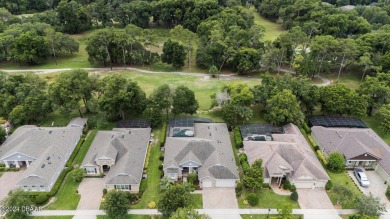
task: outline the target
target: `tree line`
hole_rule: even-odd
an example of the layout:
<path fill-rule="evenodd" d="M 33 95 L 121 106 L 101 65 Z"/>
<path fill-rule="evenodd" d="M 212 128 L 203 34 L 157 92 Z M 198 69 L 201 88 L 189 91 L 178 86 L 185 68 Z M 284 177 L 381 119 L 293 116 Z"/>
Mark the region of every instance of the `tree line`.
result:
<path fill-rule="evenodd" d="M 236 125 L 240 122 L 249 121 L 253 115 L 253 111 L 250 107 L 256 104 L 260 104 L 262 112 L 254 112 L 255 113 L 264 113 L 264 118 L 269 122 L 276 125 L 283 125 L 291 122 L 299 125 L 307 117 L 311 117 L 316 109 L 320 109 L 320 112 L 325 115 L 338 115 L 358 117 L 370 116 L 375 115 L 381 118 L 382 123 L 381 126 L 384 131 L 388 133 L 390 129 L 389 125 L 390 117 L 390 73 L 378 73 L 375 77 L 367 76 L 364 81 L 356 90 L 349 88 L 342 84 L 332 84 L 328 86 L 320 87 L 311 84 L 310 79 L 304 76 L 293 77 L 289 73 L 279 77 L 273 77 L 268 74 L 264 75 L 261 84 L 251 88 L 244 84 L 233 85 L 224 87 L 217 93 L 212 95 L 213 103 L 212 107 L 219 107 L 223 118 L 229 125 Z"/>
<path fill-rule="evenodd" d="M 45 80 L 32 73 L 17 75 L 9 75 L 0 71 L 0 117 L 8 118 L 14 125 L 31 124 L 39 124 L 46 115 L 56 110 L 66 114 L 76 110 L 82 115 L 84 108 L 86 113 L 99 113 L 104 115 L 107 120 L 118 120 L 123 119 L 130 114 L 143 114 L 151 120 L 153 127 L 161 124 L 162 120 L 164 119 L 163 114 L 168 114 L 171 110 L 174 115 L 185 113 L 190 114 L 195 114 L 199 106 L 193 91 L 184 86 L 179 86 L 175 89 L 165 85 L 158 87 L 148 98 L 145 93 L 135 81 L 126 78 L 118 74 L 115 74 L 100 78 L 96 76 L 88 76 L 88 72 L 76 69 L 62 73 L 55 79 L 53 83 L 48 84 Z"/>

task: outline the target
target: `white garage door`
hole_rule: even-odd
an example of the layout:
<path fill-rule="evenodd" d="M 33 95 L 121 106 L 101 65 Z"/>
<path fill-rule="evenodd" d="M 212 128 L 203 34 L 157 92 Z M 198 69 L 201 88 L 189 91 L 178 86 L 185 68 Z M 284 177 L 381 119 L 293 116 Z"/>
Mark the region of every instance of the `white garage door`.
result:
<path fill-rule="evenodd" d="M 314 187 L 315 183 L 314 181 L 295 181 L 294 184 L 296 187 L 297 188 L 306 189 L 304 188 L 308 189 L 312 189 Z"/>
<path fill-rule="evenodd" d="M 234 180 L 216 180 L 216 187 L 234 187 L 232 188 L 236 187 L 236 181 Z"/>
<path fill-rule="evenodd" d="M 212 187 L 212 181 L 209 179 L 203 179 L 202 182 L 202 188 L 208 188 Z"/>

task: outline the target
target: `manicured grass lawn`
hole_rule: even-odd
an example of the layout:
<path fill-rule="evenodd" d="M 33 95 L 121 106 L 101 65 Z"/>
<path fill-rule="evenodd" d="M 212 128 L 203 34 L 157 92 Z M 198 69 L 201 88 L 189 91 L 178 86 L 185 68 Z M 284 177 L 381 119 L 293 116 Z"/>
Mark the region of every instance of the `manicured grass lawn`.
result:
<path fill-rule="evenodd" d="M 263 26 L 265 29 L 265 31 L 264 40 L 268 40 L 272 41 L 276 39 L 281 33 L 285 32 L 281 26 L 281 25 L 276 23 L 261 16 L 254 10 L 253 11 L 255 25 L 256 24 Z"/>
<path fill-rule="evenodd" d="M 389 146 L 390 144 L 390 134 L 386 134 L 380 127 L 381 121 L 374 117 L 364 117 L 362 119 L 366 125 L 375 131 Z"/>
<path fill-rule="evenodd" d="M 95 137 L 97 133 L 97 130 L 93 130 L 89 133 L 88 137 L 85 140 L 74 160 L 74 164 L 78 164 L 80 166 L 84 159 L 91 145 L 93 140 Z"/>
<path fill-rule="evenodd" d="M 191 204 L 190 206 L 194 209 L 203 209 L 203 203 L 202 194 L 191 194 Z"/>
<path fill-rule="evenodd" d="M 63 182 L 61 187 L 58 192 L 56 196 L 56 201 L 45 209 L 46 210 L 74 210 L 76 209 L 80 199 L 80 195 L 76 193 L 77 189 L 78 189 L 79 183 L 75 182 L 74 181 L 68 174 L 64 181 Z"/>
<path fill-rule="evenodd" d="M 159 145 L 159 141 L 155 143 L 150 146 L 152 147 L 150 151 L 149 161 L 147 173 L 148 177 L 147 178 L 147 187 L 139 203 L 136 204 L 131 206 L 132 209 L 142 209 L 147 208 L 148 203 L 152 201 L 158 203 L 159 197 L 161 195 L 159 191 L 160 173 L 160 169 L 159 171 L 158 166 L 162 163 L 159 159 L 161 152 Z M 160 130 L 154 130 L 153 131 L 154 138 L 158 138 Z"/>
<path fill-rule="evenodd" d="M 241 197 L 238 198 L 238 202 L 239 208 L 275 208 L 275 209 L 279 208 L 282 204 L 286 203 L 290 203 L 293 208 L 294 209 L 298 209 L 300 208 L 298 202 L 293 202 L 295 201 L 290 200 L 290 196 L 284 196 L 275 194 L 272 190 L 273 189 L 262 189 L 255 192 L 255 193 L 259 199 L 258 205 L 254 206 L 246 205 L 242 202 L 246 199 L 246 196 L 251 192 L 245 191 L 243 190 Z"/>
<path fill-rule="evenodd" d="M 340 78 L 339 83 L 344 84 L 348 87 L 352 89 L 356 89 L 358 88 L 360 83 L 361 83 L 360 79 L 361 75 L 355 72 L 342 72 L 340 76 Z M 322 73 L 320 75 L 330 80 L 333 80 L 333 83 L 336 83 L 337 79 L 337 74 L 333 73 L 334 74 L 326 74 Z"/>
<path fill-rule="evenodd" d="M 350 188 L 355 195 L 358 196 L 362 194 L 358 187 L 356 185 L 348 175 L 346 172 L 336 173 L 327 170 L 328 175 L 331 179 L 333 185 L 338 184 Z M 338 198 L 338 194 L 336 193 L 332 190 L 328 191 L 328 195 L 333 204 L 336 205 L 337 203 Z M 344 209 L 349 209 L 354 208 L 354 204 L 352 200 L 351 201 L 351 202 L 346 204 L 341 207 Z"/>
<path fill-rule="evenodd" d="M 156 87 L 163 84 L 167 84 L 174 88 L 180 85 L 186 86 L 195 92 L 195 96 L 199 103 L 199 110 L 208 110 L 211 105 L 211 100 L 210 96 L 219 90 L 221 90 L 224 85 L 239 83 L 245 83 L 252 87 L 253 86 L 259 84 L 260 82 L 259 80 L 249 79 L 241 79 L 227 80 L 209 79 L 205 79 L 201 77 L 193 76 L 186 76 L 166 74 L 149 74 L 141 73 L 133 71 L 122 71 L 117 73 L 135 81 L 137 81 L 140 86 L 145 92 L 148 96 Z M 102 75 L 110 75 L 113 73 L 104 73 Z"/>

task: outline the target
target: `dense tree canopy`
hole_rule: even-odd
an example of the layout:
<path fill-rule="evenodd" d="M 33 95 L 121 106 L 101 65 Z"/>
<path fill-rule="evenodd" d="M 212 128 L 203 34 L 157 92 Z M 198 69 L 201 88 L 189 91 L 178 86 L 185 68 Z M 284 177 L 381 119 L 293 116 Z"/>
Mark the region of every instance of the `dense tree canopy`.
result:
<path fill-rule="evenodd" d="M 176 115 L 183 113 L 189 114 L 193 115 L 192 114 L 196 113 L 197 109 L 198 109 L 199 105 L 198 101 L 196 100 L 194 92 L 188 88 L 184 86 L 178 86 L 175 91 L 175 92 L 173 96 L 173 101 L 172 105 L 173 107 L 172 112 Z"/>
<path fill-rule="evenodd" d="M 118 190 L 111 190 L 105 195 L 103 204 L 102 202 L 102 207 L 106 213 L 108 217 L 113 218 L 119 219 L 123 219 L 127 217 L 127 212 L 129 209 L 129 201 L 128 201 L 126 192 Z"/>
<path fill-rule="evenodd" d="M 12 219 L 20 219 L 28 217 L 28 215 L 33 211 L 29 209 L 31 208 L 25 208 L 34 206 L 32 201 L 31 201 L 29 193 L 22 190 L 23 189 L 19 189 L 11 192 L 9 194 L 6 198 L 1 201 L 2 208 L 5 209 L 10 209 L 9 211 L 6 211 L 6 217 Z M 21 209 L 24 207 L 26 210 L 10 210 L 12 209 Z"/>
<path fill-rule="evenodd" d="M 168 217 L 172 215 L 177 209 L 186 207 L 189 205 L 190 201 L 190 194 L 189 192 L 184 186 L 180 185 L 173 185 L 164 192 L 161 197 L 158 203 L 157 207 L 160 213 L 161 212 L 164 216 Z"/>

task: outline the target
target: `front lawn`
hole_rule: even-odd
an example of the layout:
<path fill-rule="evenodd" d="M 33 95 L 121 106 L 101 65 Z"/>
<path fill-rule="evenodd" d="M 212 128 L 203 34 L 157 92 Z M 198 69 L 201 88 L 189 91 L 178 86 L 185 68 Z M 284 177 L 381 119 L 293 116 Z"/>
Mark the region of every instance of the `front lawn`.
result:
<path fill-rule="evenodd" d="M 154 216 L 146 215 L 127 215 L 126 219 L 149 219 L 154 218 L 152 219 L 162 218 L 162 216 L 158 215 L 152 215 Z M 110 219 L 110 218 L 104 215 L 105 216 L 101 215 L 99 215 L 95 218 L 100 219 Z"/>
<path fill-rule="evenodd" d="M 158 203 L 159 197 L 161 195 L 159 191 L 160 174 L 160 170 L 158 168 L 161 163 L 162 163 L 159 159 L 161 152 L 159 145 L 159 142 L 154 142 L 151 146 L 151 147 L 148 166 L 147 173 L 147 186 L 145 191 L 139 203 L 136 204 L 131 206 L 132 209 L 146 209 L 149 202 L 153 201 L 157 203 Z M 161 130 L 160 129 L 156 130 L 156 128 L 153 132 L 154 138 L 157 139 Z"/>
<path fill-rule="evenodd" d="M 64 181 L 63 182 L 61 187 L 58 192 L 56 196 L 55 195 L 56 200 L 53 204 L 49 205 L 45 210 L 74 210 L 76 209 L 80 199 L 80 194 L 76 193 L 80 183 L 74 181 L 68 174 Z"/>
<path fill-rule="evenodd" d="M 328 175 L 331 179 L 333 185 L 337 184 L 348 187 L 350 189 L 351 189 L 355 196 L 358 196 L 362 194 L 358 187 L 356 185 L 346 172 L 336 173 L 327 170 Z M 335 204 L 336 206 L 339 195 L 333 191 L 333 189 L 329 191 L 328 190 L 328 195 L 334 206 Z M 354 202 L 352 199 L 350 202 L 343 205 L 342 208 L 345 209 L 353 209 L 354 207 Z"/>
<path fill-rule="evenodd" d="M 32 219 L 71 219 L 74 217 L 72 216 L 30 216 L 27 218 Z"/>
<path fill-rule="evenodd" d="M 255 193 L 259 199 L 258 205 L 254 206 L 246 205 L 243 203 L 249 193 L 248 191 L 243 190 L 241 197 L 238 198 L 238 202 L 239 208 L 270 208 L 275 209 L 279 208 L 282 204 L 289 203 L 290 203 L 293 209 L 298 209 L 300 208 L 298 202 L 297 202 L 290 200 L 290 196 L 284 196 L 275 194 L 272 189 L 260 189 L 262 190 L 257 190 Z"/>
<path fill-rule="evenodd" d="M 192 207 L 194 209 L 203 209 L 203 203 L 202 194 L 191 194 L 191 202 L 190 207 Z"/>
<path fill-rule="evenodd" d="M 279 215 L 271 214 L 269 215 L 241 215 L 242 219 L 266 219 L 270 218 L 271 219 L 278 218 Z M 303 218 L 303 215 L 292 215 L 294 216 L 290 219 L 299 219 Z"/>

